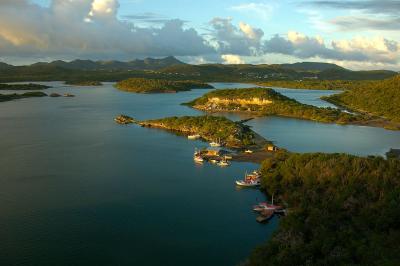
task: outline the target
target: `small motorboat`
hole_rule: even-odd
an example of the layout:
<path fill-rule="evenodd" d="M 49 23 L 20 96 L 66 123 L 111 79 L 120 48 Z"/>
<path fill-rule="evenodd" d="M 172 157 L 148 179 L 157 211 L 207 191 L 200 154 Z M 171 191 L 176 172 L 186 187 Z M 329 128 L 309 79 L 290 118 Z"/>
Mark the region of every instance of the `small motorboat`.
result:
<path fill-rule="evenodd" d="M 194 134 L 196 135 L 189 135 L 187 138 L 190 140 L 195 140 L 200 138 L 201 136 L 198 134 Z"/>
<path fill-rule="evenodd" d="M 228 161 L 224 160 L 222 160 L 217 163 L 217 164 L 222 167 L 229 166 L 230 165 Z"/>
<path fill-rule="evenodd" d="M 262 202 L 258 204 L 253 206 L 253 210 L 257 212 L 260 212 L 266 210 L 271 210 L 276 211 L 284 209 L 282 207 L 282 206 L 271 204 L 270 204 L 266 202 Z"/>
<path fill-rule="evenodd" d="M 201 156 L 197 155 L 195 156 L 194 157 L 194 161 L 198 163 L 203 163 L 204 161 L 204 160 Z"/>
<path fill-rule="evenodd" d="M 210 162 L 214 164 L 217 164 L 219 161 L 216 159 L 210 159 Z"/>
<path fill-rule="evenodd" d="M 255 187 L 260 186 L 261 182 L 258 180 L 252 180 L 248 181 L 244 180 L 236 180 L 235 182 L 238 186 L 249 187 Z"/>
<path fill-rule="evenodd" d="M 248 150 L 243 151 L 247 154 L 252 154 L 253 152 L 253 151 L 248 149 Z"/>
<path fill-rule="evenodd" d="M 257 222 L 261 223 L 269 221 L 274 215 L 274 211 L 272 210 L 265 210 L 260 213 L 260 214 L 256 219 Z"/>
<path fill-rule="evenodd" d="M 212 147 L 219 147 L 222 145 L 220 143 L 216 142 L 211 142 L 210 145 Z"/>

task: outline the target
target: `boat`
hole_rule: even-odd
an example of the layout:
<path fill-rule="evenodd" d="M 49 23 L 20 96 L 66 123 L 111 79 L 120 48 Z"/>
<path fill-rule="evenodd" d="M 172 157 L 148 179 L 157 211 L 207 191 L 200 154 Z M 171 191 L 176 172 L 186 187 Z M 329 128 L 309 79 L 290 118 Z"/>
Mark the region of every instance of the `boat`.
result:
<path fill-rule="evenodd" d="M 275 205 L 274 202 L 274 197 L 272 194 L 272 199 L 271 203 L 265 202 L 258 203 L 258 204 L 253 206 L 253 210 L 257 212 L 261 212 L 266 210 L 270 210 L 275 212 L 276 213 L 280 213 L 284 212 L 284 208 L 283 207 L 279 205 Z"/>
<path fill-rule="evenodd" d="M 243 151 L 248 154 L 252 154 L 253 152 L 253 151 L 248 149 L 248 150 Z"/>
<path fill-rule="evenodd" d="M 274 211 L 272 210 L 265 210 L 260 213 L 260 214 L 256 219 L 257 222 L 261 223 L 269 221 L 274 215 Z"/>
<path fill-rule="evenodd" d="M 204 159 L 200 156 L 196 155 L 195 157 L 194 155 L 194 161 L 198 163 L 203 163 L 204 161 Z"/>
<path fill-rule="evenodd" d="M 233 159 L 232 155 L 226 155 L 223 157 L 227 160 L 232 160 Z"/>
<path fill-rule="evenodd" d="M 220 147 L 221 145 L 220 141 L 217 142 L 213 141 L 214 142 L 210 142 L 210 146 L 213 147 Z"/>
<path fill-rule="evenodd" d="M 217 164 L 219 161 L 216 159 L 210 159 L 210 162 L 214 164 Z"/>
<path fill-rule="evenodd" d="M 258 204 L 253 206 L 253 210 L 257 212 L 262 212 L 260 211 L 268 210 L 279 211 L 283 209 L 282 206 L 271 204 L 270 204 L 266 202 L 262 202 Z"/>
<path fill-rule="evenodd" d="M 189 135 L 187 138 L 190 140 L 195 140 L 200 138 L 201 136 L 198 134 L 194 134 L 196 135 Z"/>
<path fill-rule="evenodd" d="M 222 167 L 227 166 L 229 166 L 230 165 L 228 161 L 224 160 L 222 160 L 217 163 L 217 164 Z"/>
<path fill-rule="evenodd" d="M 243 180 L 236 180 L 235 182 L 238 186 L 249 187 L 255 187 L 260 186 L 261 182 L 258 180 L 253 180 L 249 181 Z"/>
<path fill-rule="evenodd" d="M 260 174 L 258 171 L 254 171 L 250 174 L 246 174 L 248 173 L 246 171 L 244 180 L 237 180 L 236 183 L 237 185 L 247 187 L 255 187 L 260 185 L 261 184 L 260 179 Z"/>

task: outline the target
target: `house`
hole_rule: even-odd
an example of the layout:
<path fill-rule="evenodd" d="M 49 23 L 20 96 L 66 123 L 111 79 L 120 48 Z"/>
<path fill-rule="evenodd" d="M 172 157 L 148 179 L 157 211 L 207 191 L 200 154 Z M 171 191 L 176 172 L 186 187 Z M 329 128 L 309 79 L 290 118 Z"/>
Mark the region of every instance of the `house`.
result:
<path fill-rule="evenodd" d="M 275 146 L 271 144 L 269 146 L 268 144 L 266 148 L 267 150 L 268 151 L 272 151 L 270 152 L 277 151 L 278 151 L 278 147 Z"/>

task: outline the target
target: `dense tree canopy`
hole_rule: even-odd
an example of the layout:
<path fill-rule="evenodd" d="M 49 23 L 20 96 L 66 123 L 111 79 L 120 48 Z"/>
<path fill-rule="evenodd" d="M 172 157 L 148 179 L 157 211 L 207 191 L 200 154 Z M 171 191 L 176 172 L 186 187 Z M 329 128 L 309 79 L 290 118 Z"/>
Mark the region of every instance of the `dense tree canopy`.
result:
<path fill-rule="evenodd" d="M 342 93 L 323 98 L 329 101 L 358 111 L 370 113 L 377 116 L 382 116 L 388 119 L 396 122 L 400 122 L 400 74 L 394 77 L 383 81 L 367 83 L 362 86 L 358 86 Z"/>
<path fill-rule="evenodd" d="M 386 160 L 380 157 L 372 157 L 364 158 L 343 154 L 293 154 L 281 153 L 274 158 L 265 160 L 262 166 L 262 186 L 269 194 L 273 194 L 288 206 L 289 213 L 280 223 L 278 230 L 266 244 L 257 248 L 250 257 L 248 265 L 254 266 L 263 265 L 400 265 L 400 161 L 395 159 Z"/>
<path fill-rule="evenodd" d="M 116 86 L 118 89 L 131 92 L 144 93 L 154 93 L 171 92 L 188 91 L 195 88 L 214 88 L 210 85 L 205 83 L 194 81 L 175 81 L 160 79 L 155 79 L 133 78 L 129 78 L 131 79 L 124 80 L 117 83 Z"/>
<path fill-rule="evenodd" d="M 160 119 L 143 121 L 139 123 L 148 126 L 158 127 L 189 134 L 199 134 L 203 139 L 214 141 L 219 140 L 227 146 L 234 147 L 242 147 L 253 144 L 254 138 L 253 131 L 247 126 L 239 122 L 234 122 L 224 117 L 214 116 L 184 116 L 182 117 L 171 117 Z"/>
<path fill-rule="evenodd" d="M 323 122 L 328 122 L 345 123 L 361 121 L 364 117 L 342 112 L 341 110 L 333 108 L 320 108 L 310 105 L 303 104 L 295 100 L 285 96 L 269 88 L 251 88 L 249 89 L 233 89 L 215 90 L 208 93 L 203 96 L 192 101 L 193 102 L 186 103 L 194 108 L 211 111 L 234 111 L 253 112 L 262 115 L 274 115 L 306 119 Z M 271 101 L 271 104 L 244 103 L 240 100 L 252 100 L 250 99 L 267 100 Z M 214 98 L 229 100 L 229 102 L 217 102 L 213 101 Z"/>

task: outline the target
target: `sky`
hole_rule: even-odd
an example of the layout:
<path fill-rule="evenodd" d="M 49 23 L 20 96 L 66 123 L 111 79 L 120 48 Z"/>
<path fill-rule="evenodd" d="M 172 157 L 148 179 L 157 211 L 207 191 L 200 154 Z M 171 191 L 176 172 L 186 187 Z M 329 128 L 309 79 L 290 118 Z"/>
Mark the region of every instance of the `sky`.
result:
<path fill-rule="evenodd" d="M 175 56 L 186 63 L 267 64 L 313 61 L 334 63 L 352 69 L 385 69 L 400 71 L 400 0 L 346 0 L 271 0 L 257 1 L 235 0 L 203 0 L 199 1 L 177 0 L 164 1 L 160 0 L 0 0 L 0 61 L 18 65 L 42 61 L 83 59 L 128 61 L 137 58 Z"/>

